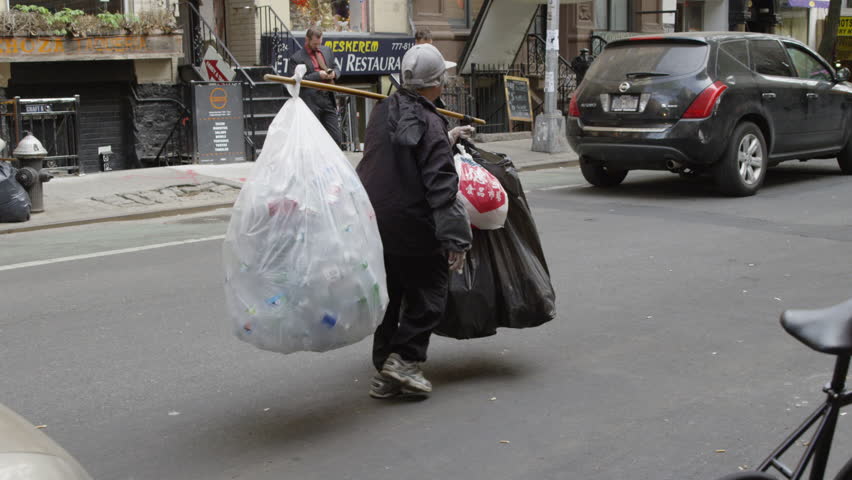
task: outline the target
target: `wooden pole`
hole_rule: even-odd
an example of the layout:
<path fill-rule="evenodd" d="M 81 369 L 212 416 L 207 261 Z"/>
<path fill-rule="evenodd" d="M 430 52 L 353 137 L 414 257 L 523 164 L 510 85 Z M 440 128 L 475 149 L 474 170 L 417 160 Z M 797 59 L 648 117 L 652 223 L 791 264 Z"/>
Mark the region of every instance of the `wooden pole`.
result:
<path fill-rule="evenodd" d="M 302 80 L 301 85 L 306 87 L 329 91 L 358 96 L 379 100 L 387 98 L 387 96 L 379 93 L 370 92 L 326 83 Z M 439 108 L 437 111 L 446 116 L 462 120 L 468 117 L 475 123 L 481 125 L 485 125 L 486 121 L 482 119 L 467 116 L 463 114 Z M 266 74 L 263 80 L 295 85 L 297 81 L 290 77 Z"/>

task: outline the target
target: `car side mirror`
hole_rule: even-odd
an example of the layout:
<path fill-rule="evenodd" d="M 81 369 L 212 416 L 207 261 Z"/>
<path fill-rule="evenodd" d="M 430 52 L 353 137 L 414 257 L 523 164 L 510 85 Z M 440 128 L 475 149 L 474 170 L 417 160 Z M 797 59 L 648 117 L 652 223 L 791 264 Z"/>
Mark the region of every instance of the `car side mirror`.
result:
<path fill-rule="evenodd" d="M 837 82 L 845 82 L 849 80 L 850 76 L 850 69 L 845 67 L 837 71 L 836 76 L 836 78 L 835 76 Z"/>

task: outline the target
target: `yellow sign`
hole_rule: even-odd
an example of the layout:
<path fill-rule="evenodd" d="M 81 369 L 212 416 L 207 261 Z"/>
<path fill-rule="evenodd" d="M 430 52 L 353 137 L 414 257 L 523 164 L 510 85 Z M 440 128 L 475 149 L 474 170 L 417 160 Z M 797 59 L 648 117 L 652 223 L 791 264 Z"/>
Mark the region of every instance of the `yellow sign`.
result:
<path fill-rule="evenodd" d="M 210 103 L 213 108 L 219 110 L 223 109 L 227 104 L 228 97 L 227 96 L 227 92 L 222 88 L 214 88 L 211 92 L 209 96 Z"/>
<path fill-rule="evenodd" d="M 837 36 L 852 36 L 852 17 L 841 17 L 839 23 Z"/>
<path fill-rule="evenodd" d="M 125 53 L 137 51 L 144 51 L 146 47 L 146 36 L 120 36 L 116 37 L 92 37 L 71 39 L 57 38 L 39 38 L 17 37 L 0 39 L 0 55 L 21 54 L 40 55 L 62 53 Z"/>
<path fill-rule="evenodd" d="M 379 41 L 364 41 L 356 40 L 352 41 L 346 40 L 329 40 L 325 42 L 325 46 L 329 47 L 335 53 L 345 52 L 362 53 L 373 53 L 379 51 Z"/>

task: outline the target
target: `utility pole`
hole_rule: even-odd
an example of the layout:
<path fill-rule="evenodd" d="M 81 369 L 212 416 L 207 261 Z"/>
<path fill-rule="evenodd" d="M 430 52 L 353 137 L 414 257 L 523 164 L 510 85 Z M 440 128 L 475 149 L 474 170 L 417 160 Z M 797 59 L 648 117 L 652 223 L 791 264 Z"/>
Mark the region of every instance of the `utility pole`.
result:
<path fill-rule="evenodd" d="M 564 117 L 557 109 L 557 84 L 559 49 L 559 0 L 548 0 L 545 69 L 545 88 L 544 112 L 536 117 L 532 146 L 532 151 L 550 153 L 558 153 L 567 150 L 567 142 Z"/>

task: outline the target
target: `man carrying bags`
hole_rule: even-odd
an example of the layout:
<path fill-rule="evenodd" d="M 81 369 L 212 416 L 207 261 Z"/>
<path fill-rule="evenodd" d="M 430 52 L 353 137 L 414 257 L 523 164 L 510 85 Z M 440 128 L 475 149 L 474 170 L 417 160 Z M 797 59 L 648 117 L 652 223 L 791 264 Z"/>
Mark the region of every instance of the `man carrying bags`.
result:
<path fill-rule="evenodd" d="M 447 122 L 437 111 L 434 102 L 441 94 L 446 70 L 455 65 L 445 61 L 439 51 L 430 44 L 412 46 L 402 60 L 402 88 L 374 108 L 366 132 L 364 156 L 358 166 L 357 171 L 374 207 L 383 244 L 390 302 L 382 323 L 374 333 L 373 362 L 379 373 L 372 379 L 370 395 L 376 398 L 389 398 L 404 393 L 429 393 L 433 388 L 418 366 L 425 361 L 431 333 L 444 316 L 448 291 L 449 271 L 461 270 L 472 237 L 469 220 L 463 206 L 456 200 L 458 180 L 447 132 Z"/>

